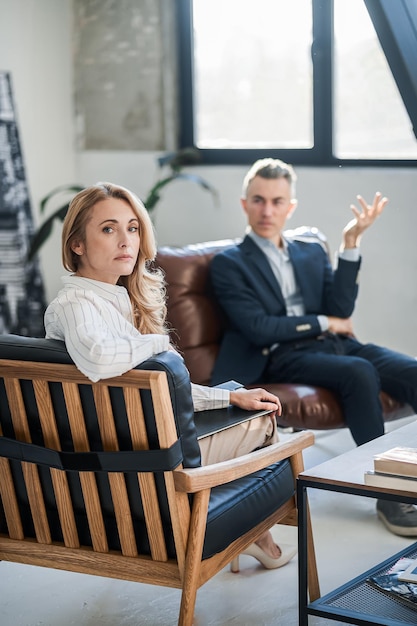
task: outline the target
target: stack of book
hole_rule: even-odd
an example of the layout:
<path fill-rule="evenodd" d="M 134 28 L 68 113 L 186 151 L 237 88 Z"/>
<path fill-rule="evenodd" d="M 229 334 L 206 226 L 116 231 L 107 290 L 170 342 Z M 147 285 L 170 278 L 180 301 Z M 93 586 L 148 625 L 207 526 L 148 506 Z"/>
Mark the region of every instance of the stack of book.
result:
<path fill-rule="evenodd" d="M 364 481 L 366 485 L 410 492 L 417 492 L 417 448 L 403 447 L 399 446 L 379 454 L 374 457 L 374 469 L 365 472 Z"/>

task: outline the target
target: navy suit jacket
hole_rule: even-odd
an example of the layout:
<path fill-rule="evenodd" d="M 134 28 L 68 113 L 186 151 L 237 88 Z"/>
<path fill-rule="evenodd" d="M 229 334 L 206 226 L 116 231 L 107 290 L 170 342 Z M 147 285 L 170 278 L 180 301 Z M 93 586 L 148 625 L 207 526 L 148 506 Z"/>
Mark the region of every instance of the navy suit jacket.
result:
<path fill-rule="evenodd" d="M 288 251 L 305 306 L 305 316 L 288 316 L 283 295 L 266 256 L 251 238 L 246 236 L 241 243 L 216 254 L 211 263 L 211 279 L 218 302 L 225 313 L 228 323 L 215 364 L 211 384 L 216 384 L 232 378 L 244 384 L 250 384 L 260 380 L 268 361 L 271 346 L 277 343 L 315 337 L 322 332 L 317 318 L 319 314 L 344 318 L 351 317 L 358 291 L 358 276 L 360 263 L 339 259 L 337 270 L 332 269 L 326 249 L 317 237 L 288 238 Z"/>

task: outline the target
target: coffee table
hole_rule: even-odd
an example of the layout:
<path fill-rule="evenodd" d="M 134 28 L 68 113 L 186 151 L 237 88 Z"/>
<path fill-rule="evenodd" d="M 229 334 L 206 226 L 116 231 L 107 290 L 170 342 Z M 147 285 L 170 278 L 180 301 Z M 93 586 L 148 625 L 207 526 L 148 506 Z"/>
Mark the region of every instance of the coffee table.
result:
<path fill-rule="evenodd" d="M 377 573 L 384 573 L 402 556 L 417 558 L 417 542 L 402 551 L 324 596 L 308 600 L 307 586 L 308 580 L 307 566 L 308 562 L 308 500 L 307 489 L 312 488 L 408 503 L 417 503 L 417 493 L 372 487 L 364 484 L 364 472 L 373 468 L 373 455 L 397 446 L 417 445 L 417 420 L 381 437 L 301 473 L 297 480 L 299 567 L 299 626 L 307 626 L 309 614 L 352 624 L 365 625 L 375 624 L 389 626 L 402 626 L 417 623 L 417 610 L 411 609 L 367 584 L 366 578 Z"/>

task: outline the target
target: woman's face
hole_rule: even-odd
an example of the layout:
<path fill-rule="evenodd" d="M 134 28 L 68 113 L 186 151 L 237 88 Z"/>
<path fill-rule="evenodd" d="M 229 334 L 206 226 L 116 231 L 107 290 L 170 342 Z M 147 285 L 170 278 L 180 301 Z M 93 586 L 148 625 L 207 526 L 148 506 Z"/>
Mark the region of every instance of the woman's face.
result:
<path fill-rule="evenodd" d="M 74 241 L 70 248 L 79 256 L 79 263 L 76 275 L 112 284 L 116 284 L 120 277 L 132 274 L 138 256 L 140 244 L 139 227 L 139 221 L 135 212 L 125 200 L 114 198 L 108 198 L 97 203 L 92 207 L 85 230 L 85 241 Z"/>

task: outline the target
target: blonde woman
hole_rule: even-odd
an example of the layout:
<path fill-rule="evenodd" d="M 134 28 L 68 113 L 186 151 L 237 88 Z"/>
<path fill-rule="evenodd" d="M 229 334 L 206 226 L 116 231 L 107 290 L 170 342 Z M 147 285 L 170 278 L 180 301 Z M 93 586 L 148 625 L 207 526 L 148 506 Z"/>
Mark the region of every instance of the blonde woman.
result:
<path fill-rule="evenodd" d="M 165 323 L 166 311 L 164 280 L 162 273 L 150 267 L 156 253 L 156 245 L 152 223 L 146 209 L 137 197 L 126 188 L 109 183 L 98 183 L 76 194 L 70 205 L 62 230 L 62 261 L 65 269 L 70 273 L 62 278 L 63 287 L 48 307 L 45 314 L 46 337 L 64 341 L 70 356 L 80 371 L 93 381 L 120 375 L 154 355 L 167 350 L 173 350 Z M 262 389 L 232 391 L 192 384 L 192 395 L 195 411 L 222 407 L 232 404 L 248 410 L 268 409 L 271 413 L 203 439 L 200 446 L 203 465 L 236 457 L 277 441 L 275 414 L 282 412 L 278 397 Z M 281 567 L 295 555 L 293 546 L 277 547 L 269 531 L 246 551 L 269 568 Z"/>

